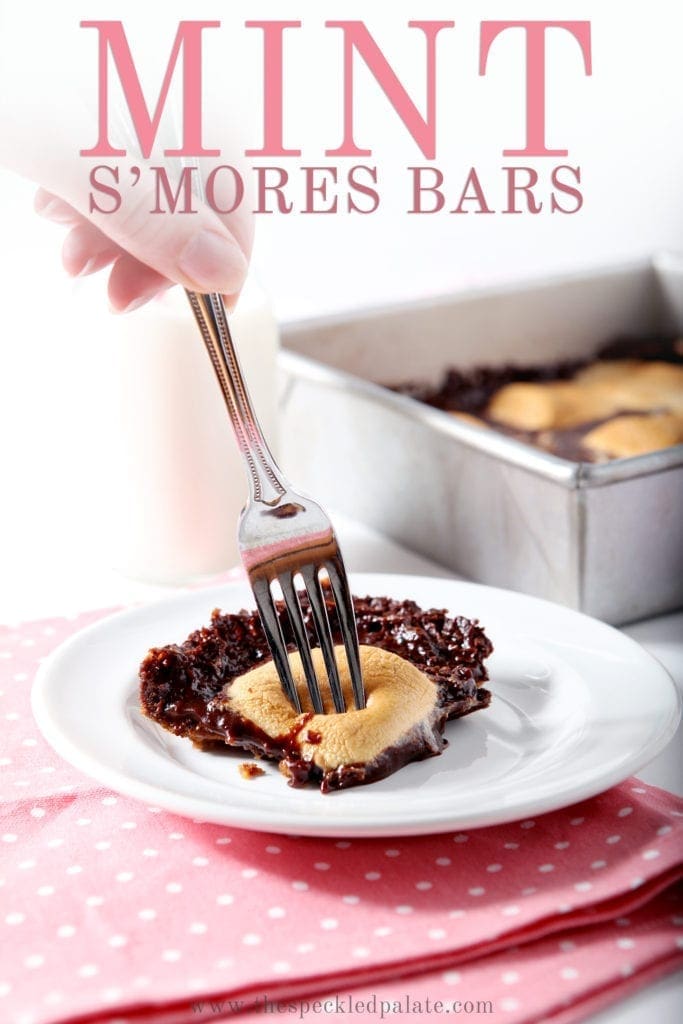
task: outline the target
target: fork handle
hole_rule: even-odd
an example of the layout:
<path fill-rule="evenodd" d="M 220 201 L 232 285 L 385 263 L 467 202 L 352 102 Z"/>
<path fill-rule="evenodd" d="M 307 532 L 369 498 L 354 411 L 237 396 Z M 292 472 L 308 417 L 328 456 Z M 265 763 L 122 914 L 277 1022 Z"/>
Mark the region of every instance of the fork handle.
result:
<path fill-rule="evenodd" d="M 199 327 L 225 400 L 240 452 L 247 467 L 251 500 L 272 507 L 278 503 L 287 490 L 287 485 L 264 438 L 251 401 L 231 335 L 226 312 L 222 298 L 218 293 L 203 294 L 186 290 L 189 301 Z"/>

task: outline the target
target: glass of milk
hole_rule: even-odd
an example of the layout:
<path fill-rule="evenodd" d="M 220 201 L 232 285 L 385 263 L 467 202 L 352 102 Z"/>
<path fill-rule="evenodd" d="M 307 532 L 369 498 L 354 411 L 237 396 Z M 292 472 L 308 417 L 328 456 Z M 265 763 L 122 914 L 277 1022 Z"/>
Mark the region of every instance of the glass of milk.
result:
<path fill-rule="evenodd" d="M 173 288 L 160 298 L 127 315 L 107 317 L 106 328 L 111 373 L 109 378 L 111 475 L 108 489 L 112 502 L 113 565 L 124 574 L 155 583 L 187 583 L 238 564 L 237 521 L 247 495 L 246 475 L 217 380 L 183 289 Z M 276 451 L 276 358 L 278 346 L 277 324 L 264 294 L 249 282 L 229 323 L 263 432 Z"/>

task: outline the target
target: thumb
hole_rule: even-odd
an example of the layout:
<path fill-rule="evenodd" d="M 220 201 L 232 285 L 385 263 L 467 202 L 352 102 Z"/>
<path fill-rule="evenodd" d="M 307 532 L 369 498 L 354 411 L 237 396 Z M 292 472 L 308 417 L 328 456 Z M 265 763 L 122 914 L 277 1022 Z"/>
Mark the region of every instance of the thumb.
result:
<path fill-rule="evenodd" d="M 130 182 L 116 186 L 118 197 L 84 189 L 85 169 L 81 167 L 77 183 L 72 177 L 57 183 L 56 192 L 92 222 L 115 243 L 166 278 L 193 290 L 205 292 L 213 291 L 231 294 L 239 291 L 245 280 L 251 243 L 250 223 L 244 213 L 219 216 L 206 205 L 193 198 L 191 212 L 185 212 L 185 193 L 181 187 L 174 212 L 167 207 L 159 213 L 157 173 L 146 166 L 135 185 Z M 173 180 L 169 174 L 171 190 L 175 194 L 180 179 Z M 222 194 L 220 201 L 229 207 L 226 197 Z M 113 212 L 102 212 L 109 205 Z"/>

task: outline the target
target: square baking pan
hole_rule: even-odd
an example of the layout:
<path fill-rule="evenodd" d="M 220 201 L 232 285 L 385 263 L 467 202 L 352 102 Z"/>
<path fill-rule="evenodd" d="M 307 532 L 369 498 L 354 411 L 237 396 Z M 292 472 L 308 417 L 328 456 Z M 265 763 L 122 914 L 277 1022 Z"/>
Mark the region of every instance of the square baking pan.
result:
<path fill-rule="evenodd" d="M 646 455 L 599 464 L 574 463 L 536 449 L 492 430 L 479 428 L 382 386 L 413 381 L 436 383 L 446 369 L 510 363 L 539 364 L 589 356 L 614 336 L 683 333 L 683 257 L 663 253 L 651 260 L 518 286 L 481 291 L 286 325 L 283 331 L 280 451 L 283 464 L 290 477 L 330 507 L 350 515 L 470 579 L 554 600 L 617 625 L 668 611 L 683 605 L 683 445 Z"/>

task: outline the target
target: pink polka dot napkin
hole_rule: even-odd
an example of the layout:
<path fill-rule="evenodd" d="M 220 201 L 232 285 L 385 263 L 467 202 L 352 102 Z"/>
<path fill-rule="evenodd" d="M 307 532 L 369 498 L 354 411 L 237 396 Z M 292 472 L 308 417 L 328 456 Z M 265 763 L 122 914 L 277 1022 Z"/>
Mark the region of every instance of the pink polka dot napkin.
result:
<path fill-rule="evenodd" d="M 466 833 L 388 840 L 322 840 L 258 834 L 183 819 L 104 790 L 58 759 L 38 733 L 29 709 L 29 690 L 38 662 L 61 640 L 102 613 L 92 613 L 70 621 L 55 618 L 0 632 L 1 702 L 4 728 L 0 761 L 1 902 L 0 1021 L 4 1024 L 53 1024 L 76 1021 L 127 1024 L 142 1020 L 162 1024 L 223 1020 L 240 1011 L 243 1019 L 307 1019 L 336 1014 L 373 1021 L 406 1014 L 420 1020 L 456 1013 L 512 1022 L 573 1021 L 671 970 L 683 960 L 683 909 L 681 902 L 683 804 L 672 795 L 631 780 L 592 800 L 535 819 Z"/>

